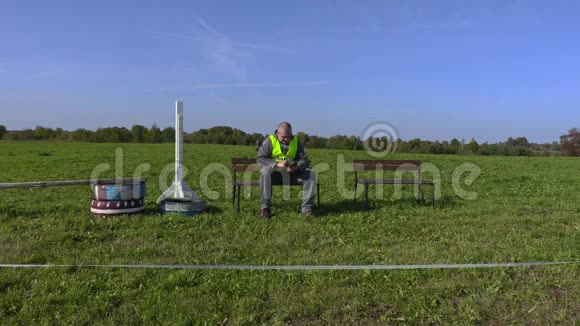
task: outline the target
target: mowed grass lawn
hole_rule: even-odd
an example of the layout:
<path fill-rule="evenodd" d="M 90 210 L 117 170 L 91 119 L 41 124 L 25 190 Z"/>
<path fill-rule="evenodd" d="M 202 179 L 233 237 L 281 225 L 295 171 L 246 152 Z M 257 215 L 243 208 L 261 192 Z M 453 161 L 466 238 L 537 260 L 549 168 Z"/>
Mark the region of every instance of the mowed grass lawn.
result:
<path fill-rule="evenodd" d="M 371 209 L 365 211 L 347 195 L 354 189 L 354 175 L 336 163 L 371 157 L 361 151 L 307 150 L 314 164 L 329 164 L 318 174 L 322 189 L 322 216 L 313 219 L 300 215 L 300 188 L 292 187 L 290 200 L 283 200 L 280 187 L 274 193 L 274 216 L 270 222 L 258 218 L 259 194 L 256 188 L 242 202 L 242 212 L 238 216 L 233 209 L 227 171 L 231 157 L 255 157 L 255 148 L 239 146 L 186 145 L 187 183 L 208 201 L 208 212 L 191 218 L 160 216 L 155 202 L 162 191 L 160 177 L 174 161 L 174 144 L 155 144 L 9 143 L 0 141 L 0 182 L 88 179 L 99 164 L 108 163 L 112 168 L 99 177 L 115 177 L 116 150 L 123 149 L 122 170 L 125 177 L 132 177 L 138 167 L 149 163 L 146 214 L 106 219 L 92 217 L 89 208 L 92 193 L 88 186 L 35 189 L 0 189 L 0 263 L 97 264 L 123 263 L 271 265 L 408 264 L 573 261 L 580 260 L 580 159 L 556 157 L 499 157 L 393 154 L 388 159 L 419 159 L 440 170 L 440 195 L 433 209 L 429 200 L 417 204 L 413 187 L 406 186 L 400 199 L 392 200 L 394 187 L 371 188 Z M 245 324 L 361 323 L 398 324 L 435 323 L 487 323 L 576 324 L 580 318 L 580 268 L 579 264 L 553 266 L 485 269 L 377 271 L 236 271 L 214 270 L 158 270 L 103 268 L 0 269 L 0 319 L 2 324 L 64 323 L 69 324 L 116 323 L 182 323 L 197 322 Z M 482 173 L 468 186 L 464 174 L 458 183 L 465 191 L 477 193 L 477 199 L 469 200 L 457 196 L 452 184 L 453 170 L 465 163 L 473 163 Z M 426 198 L 430 198 L 431 187 L 425 187 Z M 209 185 L 204 192 L 199 180 Z M 424 178 L 431 179 L 433 174 L 425 173 Z"/>

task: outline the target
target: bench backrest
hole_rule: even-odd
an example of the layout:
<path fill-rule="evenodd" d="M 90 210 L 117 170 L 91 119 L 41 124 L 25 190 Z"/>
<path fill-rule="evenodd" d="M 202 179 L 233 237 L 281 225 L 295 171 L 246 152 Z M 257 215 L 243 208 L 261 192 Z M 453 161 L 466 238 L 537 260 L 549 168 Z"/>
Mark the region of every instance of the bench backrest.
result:
<path fill-rule="evenodd" d="M 375 171 L 379 170 L 402 171 L 416 171 L 419 179 L 421 179 L 421 160 L 353 160 L 353 169 L 355 173 L 355 179 L 358 177 L 357 172 L 360 171 Z"/>
<path fill-rule="evenodd" d="M 259 171 L 261 170 L 260 166 L 257 165 L 257 159 L 255 158 L 232 158 L 231 160 L 232 168 L 232 172 L 236 173 L 237 172 L 252 172 Z"/>
<path fill-rule="evenodd" d="M 420 174 L 421 168 L 421 160 L 353 160 L 353 167 L 354 171 L 374 171 L 378 170 L 409 171 L 418 171 Z"/>
<path fill-rule="evenodd" d="M 353 167 L 354 171 L 370 171 L 383 170 L 416 171 L 421 172 L 421 160 L 353 160 Z M 257 165 L 257 159 L 253 158 L 231 158 L 232 172 L 251 172 L 260 171 L 261 167 Z"/>

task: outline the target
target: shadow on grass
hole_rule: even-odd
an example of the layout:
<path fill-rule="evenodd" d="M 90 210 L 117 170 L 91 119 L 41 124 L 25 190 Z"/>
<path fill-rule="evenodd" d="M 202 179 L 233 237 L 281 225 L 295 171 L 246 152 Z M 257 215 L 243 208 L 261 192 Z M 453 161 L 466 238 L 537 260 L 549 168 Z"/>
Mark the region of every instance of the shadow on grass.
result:
<path fill-rule="evenodd" d="M 77 208 L 53 210 L 47 211 L 46 209 L 34 208 L 30 207 L 21 210 L 10 208 L 8 209 L 4 208 L 0 208 L 0 223 L 5 223 L 17 220 L 32 220 L 40 218 L 49 218 L 54 215 L 65 214 L 69 215 L 73 214 L 80 219 L 87 217 L 85 216 L 96 217 L 90 211 L 90 207 L 87 206 L 86 210 L 80 210 Z M 111 218 L 136 217 L 161 217 L 163 216 L 157 206 L 151 205 L 147 205 L 144 211 L 126 215 L 121 215 L 105 217 L 101 216 L 97 218 Z M 199 214 L 221 214 L 224 212 L 223 208 L 217 207 L 218 206 L 207 205 L 206 210 Z"/>
<path fill-rule="evenodd" d="M 362 205 L 360 201 L 355 202 L 352 200 L 342 200 L 338 201 L 326 202 L 321 202 L 320 206 L 319 211 L 320 216 L 349 213 L 363 212 Z"/>
<path fill-rule="evenodd" d="M 404 206 L 413 207 L 419 207 L 419 206 L 439 208 L 441 209 L 446 208 L 454 208 L 459 207 L 464 205 L 457 197 L 448 196 L 444 196 L 435 200 L 434 206 L 431 198 L 427 199 L 418 200 L 413 197 L 408 197 L 395 200 L 385 200 L 384 202 L 393 206 L 406 207 Z M 378 201 L 379 203 L 382 201 Z"/>
<path fill-rule="evenodd" d="M 409 209 L 421 207 L 425 207 L 430 208 L 434 206 L 430 199 L 426 199 L 419 201 L 413 197 L 406 197 L 397 200 L 385 199 L 384 200 L 374 199 L 369 199 L 369 207 L 365 210 L 363 207 L 363 201 L 359 199 L 355 202 L 351 199 L 345 199 L 334 201 L 322 201 L 318 211 L 320 217 L 337 214 L 360 213 L 368 212 L 377 209 L 386 207 L 409 208 Z M 455 208 L 463 206 L 463 201 L 456 197 L 448 196 L 444 196 L 436 200 L 434 209 Z M 250 216 L 259 216 L 259 204 L 254 204 L 255 208 L 250 210 L 248 208 L 242 209 L 241 215 Z M 273 206 L 272 215 L 274 218 L 280 209 L 280 202 Z M 289 206 L 296 207 L 296 212 L 300 212 L 300 201 L 296 200 Z M 222 208 L 215 207 L 208 211 L 216 214 L 224 212 Z M 230 209 L 235 213 L 235 208 Z"/>
<path fill-rule="evenodd" d="M 464 206 L 464 201 L 459 198 L 455 196 L 449 196 L 447 195 L 440 198 L 435 201 L 435 207 L 438 208 L 456 208 Z"/>
<path fill-rule="evenodd" d="M 157 215 L 159 216 L 163 216 L 163 215 L 158 206 L 154 205 L 147 205 L 146 209 L 142 212 L 140 214 L 144 216 L 153 216 Z M 220 207 L 207 204 L 206 203 L 206 207 L 205 211 L 198 213 L 193 216 L 195 216 L 203 214 L 220 214 L 224 212 L 224 209 Z"/>
<path fill-rule="evenodd" d="M 0 207 L 0 223 L 8 222 L 16 220 L 33 220 L 41 218 L 50 218 L 53 216 L 58 216 L 63 214 L 70 215 L 78 215 L 80 219 L 82 214 L 87 213 L 87 211 L 90 215 L 90 207 L 85 211 L 79 211 L 78 208 L 65 209 L 57 208 L 47 210 L 44 208 L 38 208 L 28 207 L 20 209 L 21 208 L 8 208 L 8 209 Z"/>
<path fill-rule="evenodd" d="M 224 209 L 220 207 L 216 206 L 208 205 L 206 205 L 206 209 L 205 213 L 214 214 L 220 214 L 224 212 Z"/>
<path fill-rule="evenodd" d="M 365 210 L 363 207 L 363 201 L 357 199 L 357 201 L 349 200 L 344 200 L 336 202 L 324 203 L 321 206 L 321 215 L 337 213 L 363 212 L 385 207 L 397 207 L 402 208 L 407 207 L 411 208 L 422 207 L 434 207 L 434 209 L 453 208 L 457 208 L 463 206 L 463 201 L 456 197 L 452 196 L 444 196 L 436 200 L 434 206 L 431 199 L 418 200 L 412 196 L 394 200 L 390 199 L 369 199 L 369 207 Z"/>
<path fill-rule="evenodd" d="M 359 199 L 355 202 L 351 199 L 346 199 L 335 201 L 322 201 L 318 212 L 320 216 L 349 213 L 366 212 L 385 207 L 412 208 L 421 207 L 432 207 L 431 199 L 418 201 L 413 197 L 407 197 L 398 200 L 384 199 L 370 199 L 368 208 L 363 210 L 363 202 Z M 0 208 L 0 223 L 4 222 L 8 222 L 15 219 L 35 219 L 44 216 L 48 216 L 55 214 L 63 213 L 63 210 L 52 210 L 47 212 L 45 209 L 38 209 L 30 207 L 23 210 L 19 210 L 12 208 Z M 454 196 L 444 196 L 436 200 L 434 209 L 457 208 L 464 205 L 462 200 Z M 234 208 L 225 208 L 208 204 L 205 211 L 200 214 L 213 214 L 211 215 L 224 214 L 227 210 L 237 215 Z M 162 216 L 157 205 L 148 204 L 146 208 L 143 212 L 133 215 L 135 216 Z M 247 208 L 242 210 L 241 215 L 259 216 L 259 204 L 254 203 L 255 209 L 248 210 Z M 87 206 L 86 210 L 80 211 L 76 208 L 64 211 L 64 213 L 71 214 L 79 214 L 90 213 L 90 207 Z M 296 201 L 297 211 L 300 212 L 300 201 Z M 246 202 L 246 206 L 251 205 Z M 273 213 L 275 214 L 275 208 Z"/>

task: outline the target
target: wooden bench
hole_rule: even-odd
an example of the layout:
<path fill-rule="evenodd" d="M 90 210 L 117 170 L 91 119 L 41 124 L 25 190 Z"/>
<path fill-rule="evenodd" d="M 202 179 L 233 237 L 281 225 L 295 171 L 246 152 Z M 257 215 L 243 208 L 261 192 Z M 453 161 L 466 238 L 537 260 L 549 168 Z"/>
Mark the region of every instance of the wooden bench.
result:
<path fill-rule="evenodd" d="M 360 184 L 365 187 L 365 191 L 363 207 L 365 210 L 368 206 L 368 189 L 370 185 L 398 184 L 405 185 L 418 185 L 419 191 L 419 200 L 422 199 L 422 185 L 431 185 L 433 188 L 432 202 L 434 208 L 435 200 L 435 183 L 430 180 L 423 180 L 421 177 L 421 161 L 417 160 L 353 160 L 353 167 L 355 174 L 355 195 L 354 199 L 356 203 L 356 195 L 357 185 Z M 367 171 L 378 171 L 376 170 L 405 171 L 417 171 L 417 178 L 411 179 L 374 179 L 358 178 L 358 172 Z"/>
<path fill-rule="evenodd" d="M 253 158 L 232 158 L 231 160 L 233 176 L 232 181 L 233 190 L 232 188 L 233 197 L 232 204 L 236 207 L 236 211 L 239 213 L 240 209 L 241 195 L 241 187 L 248 186 L 252 186 L 259 187 L 259 181 L 248 181 L 238 180 L 237 173 L 254 172 L 260 172 L 261 168 L 257 163 L 257 159 Z M 316 184 L 317 196 L 317 207 L 320 208 L 320 184 L 318 183 Z M 301 186 L 304 184 L 301 182 L 297 182 L 295 183 L 291 183 L 290 186 Z M 272 183 L 273 186 L 282 184 Z M 237 206 L 236 203 L 236 198 L 237 200 Z"/>

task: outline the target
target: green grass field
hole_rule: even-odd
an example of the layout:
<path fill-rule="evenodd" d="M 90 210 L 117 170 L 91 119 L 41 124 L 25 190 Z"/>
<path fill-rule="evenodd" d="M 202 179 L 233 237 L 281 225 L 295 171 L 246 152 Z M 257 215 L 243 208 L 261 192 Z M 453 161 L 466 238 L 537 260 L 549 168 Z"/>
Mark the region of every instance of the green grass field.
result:
<path fill-rule="evenodd" d="M 91 193 L 89 186 L 34 189 L 0 189 L 0 263 L 97 264 L 127 263 L 283 265 L 487 263 L 580 260 L 580 159 L 557 157 L 496 157 L 394 154 L 388 159 L 418 159 L 433 164 L 440 172 L 440 195 L 433 209 L 429 200 L 417 204 L 412 187 L 404 188 L 401 199 L 392 200 L 393 186 L 383 188 L 382 200 L 371 187 L 371 209 L 365 211 L 341 192 L 353 190 L 354 176 L 350 171 L 337 178 L 337 161 L 368 158 L 366 153 L 325 150 L 307 150 L 314 164 L 328 163 L 329 169 L 317 175 L 322 186 L 322 216 L 313 219 L 300 215 L 300 189 L 292 187 L 290 200 L 282 201 L 282 190 L 275 188 L 273 221 L 258 220 L 259 194 L 256 188 L 243 202 L 240 216 L 233 211 L 229 183 L 218 171 L 209 175 L 206 182 L 214 193 L 205 195 L 200 186 L 202 171 L 211 164 L 228 168 L 230 157 L 254 157 L 255 148 L 238 146 L 185 145 L 188 184 L 208 201 L 208 212 L 192 218 L 159 216 L 155 202 L 161 193 L 159 175 L 173 162 L 174 144 L 0 143 L 0 182 L 88 179 L 97 165 L 107 162 L 111 167 L 101 178 L 115 177 L 115 148 L 123 148 L 123 176 L 132 177 L 138 165 L 149 164 L 147 210 L 143 215 L 105 219 L 93 217 L 89 209 Z M 323 323 L 436 324 L 458 323 L 575 324 L 580 320 L 580 268 L 579 264 L 540 267 L 443 270 L 370 271 L 260 271 L 101 269 L 84 267 L 41 269 L 0 269 L 0 320 L 2 324 L 101 324 L 182 323 L 285 324 Z M 453 170 L 465 163 L 474 163 L 482 172 L 471 185 L 460 183 L 465 190 L 477 193 L 477 200 L 460 199 L 452 185 Z M 432 190 L 425 188 L 428 199 Z"/>

